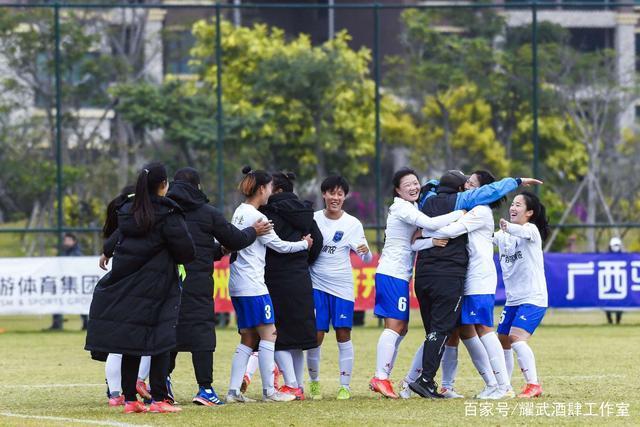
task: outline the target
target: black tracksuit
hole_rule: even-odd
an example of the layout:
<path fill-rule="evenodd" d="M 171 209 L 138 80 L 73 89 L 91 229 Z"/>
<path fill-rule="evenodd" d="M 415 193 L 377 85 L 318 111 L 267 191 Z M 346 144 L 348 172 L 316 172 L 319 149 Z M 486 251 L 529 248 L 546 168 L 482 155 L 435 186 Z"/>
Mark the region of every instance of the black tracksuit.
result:
<path fill-rule="evenodd" d="M 468 263 L 467 243 L 469 238 L 465 234 L 454 239 L 450 239 L 446 247 L 435 247 L 420 251 L 417 258 L 415 280 L 415 293 L 420 305 L 421 315 L 426 334 L 423 357 L 423 377 L 432 380 L 435 376 L 439 366 L 446 341 L 457 325 L 460 314 Z M 431 217 L 439 216 L 454 211 L 457 200 L 457 191 L 446 187 L 440 187 L 436 196 L 428 198 L 422 208 L 422 212 Z"/>
<path fill-rule="evenodd" d="M 218 253 L 221 246 L 215 242 L 214 238 L 228 249 L 235 251 L 243 249 L 252 244 L 256 238 L 255 228 L 251 227 L 240 230 L 226 220 L 219 210 L 208 204 L 209 200 L 201 190 L 184 181 L 173 181 L 166 196 L 178 203 L 184 212 L 186 224 L 196 246 L 196 259 L 185 264 L 186 276 L 182 288 L 182 297 L 177 328 L 176 347 L 172 352 L 169 370 L 174 371 L 176 352 L 191 352 L 196 379 L 199 385 L 206 388 L 211 388 L 213 364 L 213 354 L 216 346 L 213 272 L 215 259 L 219 258 Z"/>

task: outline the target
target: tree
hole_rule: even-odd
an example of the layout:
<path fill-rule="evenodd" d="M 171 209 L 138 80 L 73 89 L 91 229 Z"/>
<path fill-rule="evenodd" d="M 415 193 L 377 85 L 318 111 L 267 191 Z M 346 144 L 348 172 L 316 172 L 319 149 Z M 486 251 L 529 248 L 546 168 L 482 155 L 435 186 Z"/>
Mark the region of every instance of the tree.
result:
<path fill-rule="evenodd" d="M 303 34 L 290 41 L 286 39 L 282 30 L 261 25 L 250 27 L 235 27 L 224 20 L 221 24 L 222 32 L 224 139 L 224 153 L 226 182 L 235 182 L 240 166 L 248 163 L 255 167 L 295 170 L 303 184 L 314 184 L 331 172 L 339 172 L 351 179 L 367 173 L 375 147 L 374 84 L 369 75 L 370 52 L 365 49 L 354 51 L 348 47 L 349 36 L 345 31 L 320 46 L 312 46 L 309 37 Z M 199 71 L 199 80 L 187 82 L 169 81 L 159 88 L 148 84 L 122 84 L 115 87 L 112 93 L 120 102 L 116 109 L 134 128 L 143 128 L 146 135 L 155 130 L 161 130 L 160 139 L 178 151 L 181 160 L 204 168 L 211 164 L 211 154 L 217 147 L 216 112 L 217 69 L 210 59 L 215 57 L 215 24 L 201 20 L 193 26 L 196 43 L 192 51 L 192 66 Z M 410 140 L 416 132 L 411 120 L 392 96 L 383 96 L 381 107 L 382 137 L 390 141 Z"/>

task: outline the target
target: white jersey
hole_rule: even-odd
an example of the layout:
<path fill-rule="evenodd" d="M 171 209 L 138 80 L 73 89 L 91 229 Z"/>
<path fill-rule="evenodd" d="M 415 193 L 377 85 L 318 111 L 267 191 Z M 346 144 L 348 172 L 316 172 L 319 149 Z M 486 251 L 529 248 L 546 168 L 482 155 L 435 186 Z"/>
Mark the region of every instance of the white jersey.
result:
<path fill-rule="evenodd" d="M 497 274 L 493 258 L 493 245 L 494 223 L 492 212 L 490 207 L 486 205 L 481 205 L 475 207 L 471 210 L 458 221 L 431 234 L 431 237 L 440 238 L 454 238 L 468 232 L 467 250 L 469 255 L 469 262 L 465 284 L 464 295 L 495 294 L 497 283 Z"/>
<path fill-rule="evenodd" d="M 281 240 L 273 230 L 267 234 L 259 237 L 249 246 L 237 252 L 237 259 L 230 266 L 229 288 L 230 296 L 234 297 L 243 296 L 257 296 L 269 294 L 265 284 L 264 275 L 266 246 L 280 253 L 292 253 L 307 250 L 307 241 L 289 242 Z M 268 218 L 251 205 L 243 202 L 235 211 L 231 223 L 239 229 L 243 229 L 250 226 L 260 219 L 268 222 Z"/>
<path fill-rule="evenodd" d="M 501 230 L 496 232 L 494 238 L 494 243 L 498 246 L 502 271 L 506 292 L 506 306 L 515 306 L 525 304 L 530 304 L 542 307 L 548 307 L 548 298 L 542 247 L 542 240 L 538 229 L 534 224 L 528 223 L 521 225 L 509 223 L 506 233 Z"/>
<path fill-rule="evenodd" d="M 314 213 L 314 218 L 323 236 L 323 248 L 315 262 L 310 267 L 310 272 L 313 288 L 320 290 L 346 300 L 354 301 L 354 281 L 350 255 L 351 250 L 356 252 L 357 247 L 363 244 L 368 245 L 361 222 L 344 211 L 338 220 L 328 219 L 322 210 Z M 373 255 L 369 252 L 365 255 L 360 256 L 365 262 L 369 262 Z"/>
<path fill-rule="evenodd" d="M 412 236 L 418 228 L 433 230 L 443 227 L 458 219 L 462 216 L 462 211 L 455 211 L 448 214 L 432 218 L 422 213 L 416 204 L 395 196 L 393 204 L 389 208 L 385 232 L 385 242 L 376 272 L 407 281 L 411 279 L 414 263 L 414 253 L 411 247 Z"/>

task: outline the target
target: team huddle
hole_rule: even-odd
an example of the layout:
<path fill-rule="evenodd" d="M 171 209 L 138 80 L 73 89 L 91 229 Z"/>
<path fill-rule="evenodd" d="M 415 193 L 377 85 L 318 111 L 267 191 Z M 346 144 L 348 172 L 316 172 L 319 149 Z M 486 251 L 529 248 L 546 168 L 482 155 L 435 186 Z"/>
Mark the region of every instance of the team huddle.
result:
<path fill-rule="evenodd" d="M 294 174 L 270 173 L 245 167 L 239 189 L 245 199 L 228 223 L 219 211 L 209 205 L 196 169 L 178 169 L 170 186 L 164 165 L 152 162 L 139 173 L 135 187 L 127 187 L 108 205 L 104 233 L 105 241 L 99 265 L 104 269 L 112 258 L 112 269 L 97 284 L 90 310 L 86 347 L 94 359 L 106 361 L 109 405 L 124 406 L 124 412 L 177 412 L 170 378 L 178 352 L 190 352 L 199 389 L 192 402 L 204 406 L 252 402 L 245 394 L 254 372 L 260 369 L 263 401 L 278 402 L 323 398 L 320 382 L 321 346 L 332 324 L 339 352 L 339 400 L 349 399 L 355 352 L 351 339 L 355 298 L 350 252 L 369 263 L 373 258 L 360 221 L 342 209 L 350 188 L 343 176 L 329 176 L 320 186 L 325 209 L 314 211 L 310 202 L 300 200 L 294 193 Z M 481 400 L 516 397 L 511 385 L 514 350 L 526 383 L 518 398 L 542 395 L 533 353 L 528 343 L 548 307 L 542 248 L 548 232 L 545 209 L 536 195 L 525 190 L 515 196 L 509 210 L 509 221 L 502 219 L 496 232 L 492 211 L 516 188 L 542 183 L 532 178 L 507 178 L 497 181 L 488 171 L 477 171 L 468 177 L 455 169 L 421 187 L 417 172 L 404 167 L 393 176 L 394 199 L 388 214 L 383 247 L 375 277 L 375 315 L 385 321 L 378 343 L 374 376 L 369 383 L 371 390 L 391 399 L 410 398 L 412 394 L 433 399 L 463 397 L 454 390 L 458 343 L 461 338 L 486 386 L 475 396 Z M 230 254 L 229 290 L 236 315 L 240 341 L 233 356 L 228 389 L 224 403 L 212 387 L 213 355 L 216 347 L 213 290 L 213 261 Z M 414 285 L 426 336 L 396 394 L 390 379 L 400 345 L 408 330 L 410 282 L 415 270 Z M 493 260 L 494 244 L 498 249 L 507 296 L 506 305 L 495 332 L 493 317 L 497 276 Z M 442 365 L 442 389 L 435 383 L 435 375 Z M 310 382 L 305 386 L 305 358 Z"/>

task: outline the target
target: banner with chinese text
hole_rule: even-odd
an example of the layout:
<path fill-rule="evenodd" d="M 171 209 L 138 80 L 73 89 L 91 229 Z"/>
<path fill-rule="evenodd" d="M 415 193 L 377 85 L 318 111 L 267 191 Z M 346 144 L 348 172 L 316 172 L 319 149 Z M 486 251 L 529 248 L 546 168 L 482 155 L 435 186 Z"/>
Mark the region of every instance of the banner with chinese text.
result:
<path fill-rule="evenodd" d="M 98 280 L 105 272 L 98 269 L 98 257 L 44 257 L 40 258 L 0 258 L 0 315 L 17 314 L 84 314 L 88 312 L 93 290 Z M 561 308 L 607 308 L 640 309 L 640 254 L 574 254 L 546 253 L 545 258 L 545 270 L 547 281 L 550 307 Z M 364 263 L 357 255 L 352 255 L 355 302 L 355 310 L 372 310 L 375 303 L 375 272 L 379 256 L 375 255 L 371 263 Z M 228 257 L 215 263 L 214 279 L 215 283 L 214 298 L 217 312 L 233 312 L 228 288 L 229 274 Z M 496 304 L 505 304 L 505 293 L 496 256 L 499 281 L 496 296 Z M 418 308 L 412 282 L 410 288 L 411 297 L 410 308 Z"/>
<path fill-rule="evenodd" d="M 88 314 L 94 288 L 98 281 L 106 272 L 98 267 L 98 257 L 82 256 L 84 257 L 56 257 L 0 258 L 0 314 L 4 315 L 15 314 L 50 314 L 54 313 L 69 314 Z"/>

